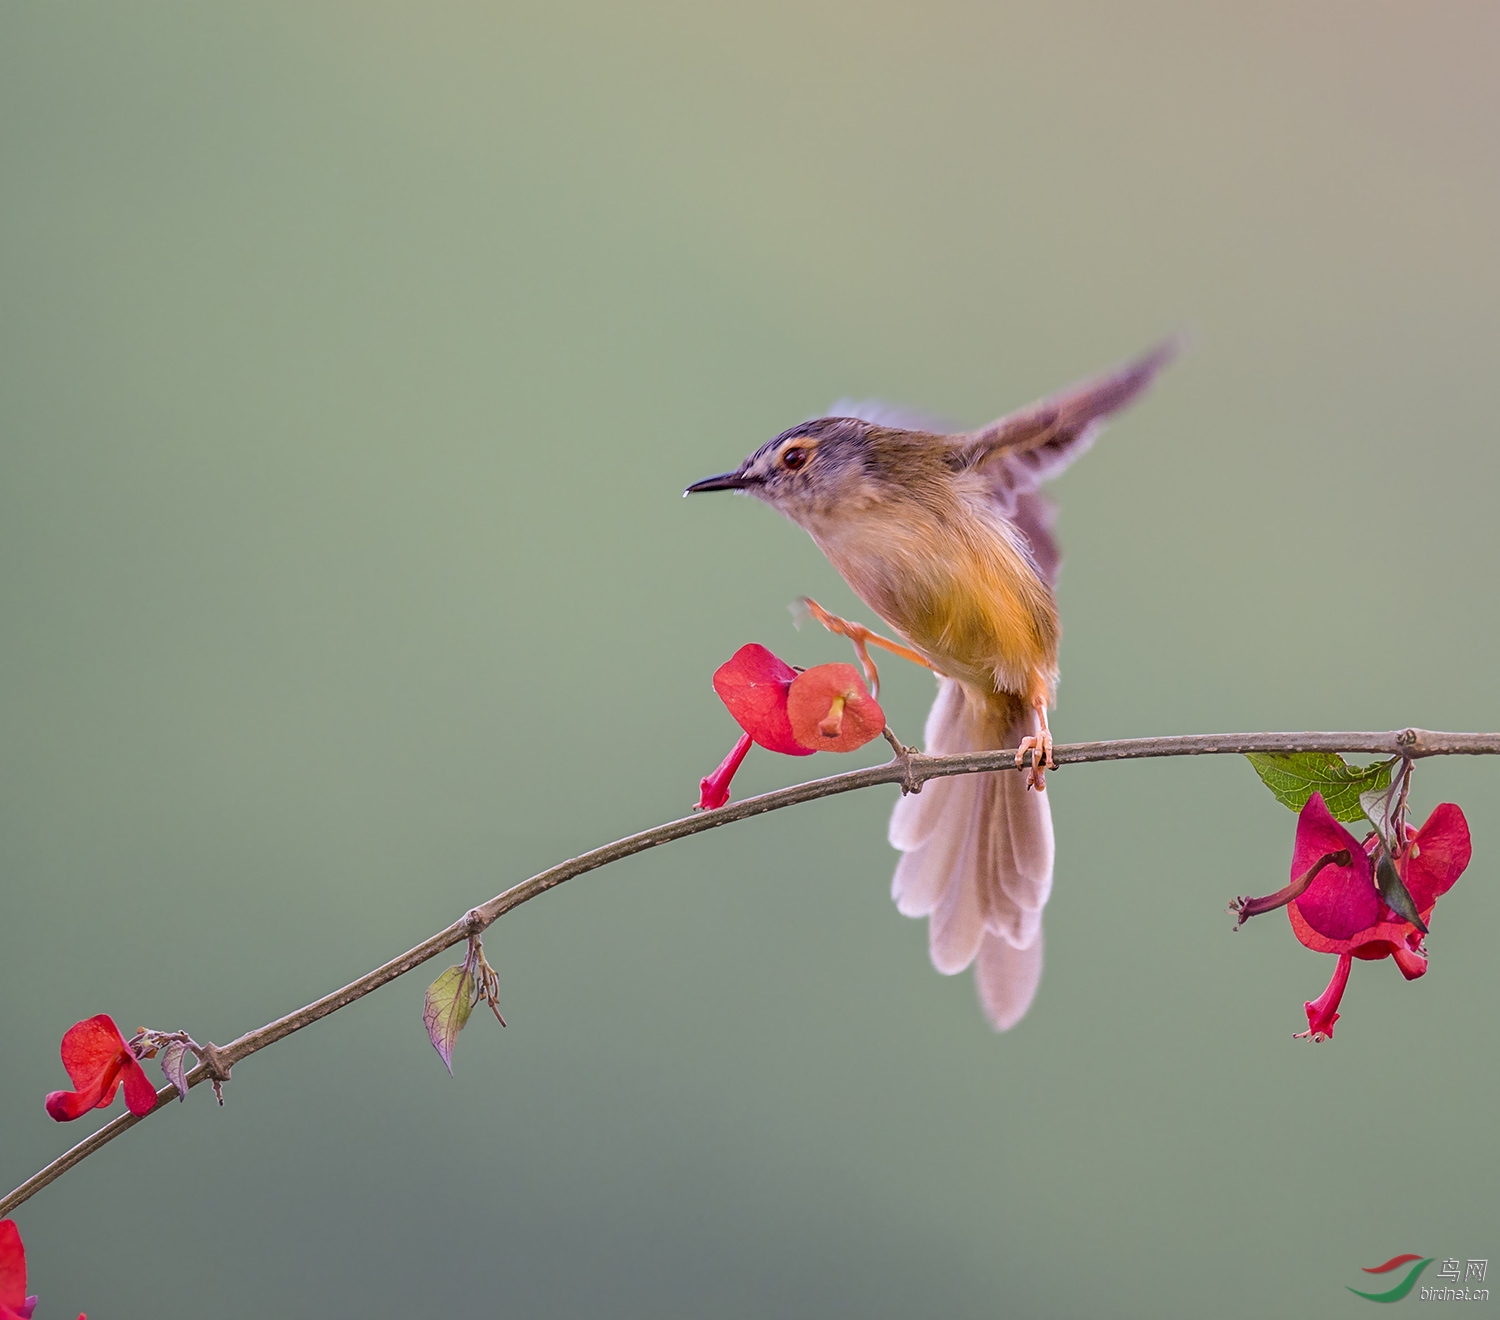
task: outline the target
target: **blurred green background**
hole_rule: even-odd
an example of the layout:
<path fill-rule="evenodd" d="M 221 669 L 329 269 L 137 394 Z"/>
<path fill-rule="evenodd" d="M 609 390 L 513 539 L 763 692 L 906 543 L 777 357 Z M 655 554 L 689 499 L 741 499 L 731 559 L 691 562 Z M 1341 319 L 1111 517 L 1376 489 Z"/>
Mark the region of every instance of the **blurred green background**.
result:
<path fill-rule="evenodd" d="M 93 1012 L 224 1041 L 341 984 L 550 862 L 682 812 L 735 734 L 707 679 L 740 643 L 758 639 L 801 664 L 847 656 L 837 638 L 792 630 L 785 605 L 799 593 L 868 619 L 804 535 L 755 502 L 679 492 L 840 395 L 879 395 L 979 423 L 1188 326 L 1198 347 L 1062 481 L 1062 740 L 1249 728 L 1499 727 L 1495 376 L 1500 327 L 1498 10 L 1488 3 L 1152 4 L 7 5 L 0 13 L 0 1179 L 9 1188 L 88 1131 L 46 1119 L 62 1030 Z M 448 1078 L 420 1027 L 425 970 L 239 1067 L 221 1112 L 204 1091 L 113 1145 L 20 1211 L 44 1319 L 207 1315 L 1290 1317 L 1362 1314 L 1359 1268 L 1400 1252 L 1500 1258 L 1496 1030 L 1500 764 L 1423 764 L 1415 801 L 1460 800 L 1474 826 L 1476 861 L 1437 915 L 1429 976 L 1407 986 L 1389 963 L 1357 966 L 1334 1045 L 1290 1040 L 1333 968 L 1271 918 L 1232 936 L 1227 900 L 1284 883 L 1293 823 L 1238 759 L 1066 769 L 1053 784 L 1059 856 L 1044 983 L 1032 1014 L 1006 1037 L 988 1032 L 967 978 L 942 979 L 889 899 L 888 789 L 822 802 L 697 838 L 571 883 L 492 930 L 509 1030 L 475 1018 Z M 854 758 L 750 758 L 742 792 L 879 759 L 879 744 Z M 919 737 L 931 680 L 888 664 L 889 716 Z"/>

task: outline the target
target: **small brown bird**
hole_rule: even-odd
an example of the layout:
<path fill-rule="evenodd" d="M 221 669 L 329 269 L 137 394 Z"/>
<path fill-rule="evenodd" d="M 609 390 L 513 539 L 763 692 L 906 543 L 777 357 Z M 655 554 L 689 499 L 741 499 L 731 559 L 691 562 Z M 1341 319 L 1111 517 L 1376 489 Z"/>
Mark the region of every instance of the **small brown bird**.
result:
<path fill-rule="evenodd" d="M 752 453 L 735 471 L 696 482 L 686 493 L 731 489 L 756 495 L 805 529 L 856 594 L 905 640 L 904 647 L 806 603 L 821 624 L 852 639 L 873 680 L 866 645 L 881 646 L 935 670 L 940 689 L 926 725 L 926 752 L 935 755 L 1017 746 L 1016 767 L 1032 752 L 1030 773 L 995 772 L 938 779 L 896 804 L 889 841 L 903 853 L 891 887 L 899 912 L 928 917 L 931 960 L 946 975 L 975 964 L 980 1003 L 994 1028 L 1005 1031 L 1023 1016 L 1035 995 L 1042 967 L 1041 915 L 1053 882 L 1054 840 L 1043 773 L 1054 766 L 1046 713 L 1055 698 L 1060 627 L 1054 591 L 1060 555 L 1050 532 L 1056 509 L 1037 490 L 1088 448 L 1108 417 L 1140 395 L 1178 350 L 1171 341 L 1121 367 L 971 432 L 946 433 L 880 408 L 851 407 L 792 428 Z"/>

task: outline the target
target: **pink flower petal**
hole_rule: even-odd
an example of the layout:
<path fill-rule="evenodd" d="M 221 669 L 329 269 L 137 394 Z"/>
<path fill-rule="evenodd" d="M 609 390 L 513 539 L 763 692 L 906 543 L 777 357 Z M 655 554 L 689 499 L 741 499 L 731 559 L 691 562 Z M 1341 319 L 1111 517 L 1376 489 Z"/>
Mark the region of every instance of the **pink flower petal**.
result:
<path fill-rule="evenodd" d="M 1436 807 L 1422 826 L 1411 836 L 1407 852 L 1397 861 L 1398 870 L 1424 920 L 1440 896 L 1448 891 L 1467 867 L 1472 853 L 1470 833 L 1462 810 L 1456 804 L 1444 803 Z"/>
<path fill-rule="evenodd" d="M 787 710 L 793 733 L 802 746 L 809 749 L 842 752 L 852 751 L 879 737 L 885 726 L 885 717 L 878 703 L 870 694 L 858 669 L 848 663 L 830 663 L 814 667 L 797 676 L 789 688 Z"/>
<path fill-rule="evenodd" d="M 112 1019 L 103 1014 L 74 1024 L 64 1035 L 60 1049 L 62 1060 L 75 1088 L 72 1092 L 58 1091 L 47 1094 L 45 1104 L 48 1114 L 57 1121 L 72 1121 L 92 1109 L 106 1107 L 113 1101 L 124 1071 L 131 1065 L 148 1087 L 149 1082 Z M 136 1102 L 140 1103 L 143 1095 L 140 1083 L 136 1083 Z"/>
<path fill-rule="evenodd" d="M 1348 866 L 1326 864 L 1303 894 L 1288 904 L 1293 927 L 1304 944 L 1331 953 L 1324 941 L 1343 943 L 1380 922 L 1384 908 L 1373 882 L 1373 870 L 1370 860 L 1357 840 L 1333 818 L 1320 794 L 1313 793 L 1299 815 L 1291 869 L 1293 879 L 1303 875 L 1324 855 L 1346 850 L 1351 854 Z M 1315 944 L 1304 938 L 1303 929 L 1323 938 Z"/>
<path fill-rule="evenodd" d="M 130 1112 L 137 1115 L 150 1114 L 157 1104 L 156 1088 L 139 1062 L 131 1054 L 124 1062 L 121 1073 L 126 1104 Z"/>
<path fill-rule="evenodd" d="M 12 1219 L 0 1220 L 0 1305 L 18 1311 L 26 1305 L 26 1264 L 24 1246 L 18 1228 Z"/>
<path fill-rule="evenodd" d="M 796 756 L 810 755 L 813 750 L 797 742 L 787 712 L 787 693 L 798 673 L 763 646 L 751 643 L 742 647 L 714 674 L 713 683 L 716 692 L 744 731 L 760 745 L 774 752 Z"/>
<path fill-rule="evenodd" d="M 69 1028 L 62 1039 L 60 1051 L 64 1066 L 76 1086 L 84 1085 L 106 1068 L 117 1053 L 128 1048 L 122 1035 L 111 1017 L 105 1013 L 82 1021 Z"/>
<path fill-rule="evenodd" d="M 1407 980 L 1414 980 L 1425 973 L 1428 965 L 1426 956 L 1404 945 L 1393 945 L 1391 951 L 1396 965 Z"/>

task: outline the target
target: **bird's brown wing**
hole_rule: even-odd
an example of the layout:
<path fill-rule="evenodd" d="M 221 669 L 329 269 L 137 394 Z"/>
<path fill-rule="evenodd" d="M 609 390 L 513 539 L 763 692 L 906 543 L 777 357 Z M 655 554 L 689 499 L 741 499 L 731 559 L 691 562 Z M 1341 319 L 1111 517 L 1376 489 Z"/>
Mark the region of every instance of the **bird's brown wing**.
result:
<path fill-rule="evenodd" d="M 1139 396 L 1181 349 L 1181 341 L 1174 339 L 1162 343 L 1135 360 L 1008 415 L 979 430 L 951 436 L 953 464 L 985 473 L 999 508 L 1028 538 L 1038 570 L 1054 585 L 1061 555 L 1050 531 L 1057 509 L 1037 491 L 1042 483 L 1060 474 L 1067 466 L 1088 449 L 1109 417 Z"/>

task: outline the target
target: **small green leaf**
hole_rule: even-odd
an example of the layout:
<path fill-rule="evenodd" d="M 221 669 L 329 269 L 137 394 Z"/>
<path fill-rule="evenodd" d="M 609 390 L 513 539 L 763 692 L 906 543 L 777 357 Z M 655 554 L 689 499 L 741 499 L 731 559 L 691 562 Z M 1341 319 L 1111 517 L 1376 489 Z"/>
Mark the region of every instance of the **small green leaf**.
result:
<path fill-rule="evenodd" d="M 1397 824 L 1392 818 L 1392 792 L 1378 789 L 1360 794 L 1361 811 L 1374 829 L 1381 842 L 1375 865 L 1376 883 L 1383 901 L 1400 916 L 1410 922 L 1425 934 L 1427 929 L 1408 890 L 1392 860 L 1398 840 Z"/>
<path fill-rule="evenodd" d="M 1385 761 L 1362 767 L 1351 766 L 1337 753 L 1248 753 L 1247 758 L 1276 799 L 1294 811 L 1300 811 L 1314 792 L 1320 793 L 1334 818 L 1345 823 L 1359 820 L 1363 814 L 1360 799 L 1361 793 L 1382 791 L 1390 785 L 1393 761 Z"/>
<path fill-rule="evenodd" d="M 1391 860 L 1389 853 L 1382 846 L 1377 859 L 1375 870 L 1377 884 L 1382 900 L 1399 915 L 1423 933 L 1427 933 L 1427 928 L 1421 919 L 1414 901 Z"/>
<path fill-rule="evenodd" d="M 477 982 L 467 962 L 443 972 L 427 990 L 423 1020 L 432 1043 L 451 1074 L 453 1049 L 458 1035 L 466 1024 L 478 997 Z"/>

